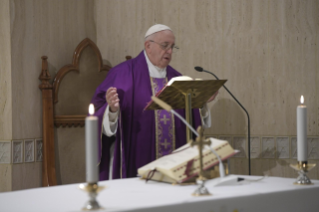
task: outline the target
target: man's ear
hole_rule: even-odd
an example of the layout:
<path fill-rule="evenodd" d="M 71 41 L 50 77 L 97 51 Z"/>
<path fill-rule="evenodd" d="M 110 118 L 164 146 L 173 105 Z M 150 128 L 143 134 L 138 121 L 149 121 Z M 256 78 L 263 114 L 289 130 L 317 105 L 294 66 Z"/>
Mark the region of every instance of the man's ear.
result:
<path fill-rule="evenodd" d="M 144 46 L 145 50 L 151 49 L 150 48 L 150 41 L 148 40 L 144 42 Z"/>

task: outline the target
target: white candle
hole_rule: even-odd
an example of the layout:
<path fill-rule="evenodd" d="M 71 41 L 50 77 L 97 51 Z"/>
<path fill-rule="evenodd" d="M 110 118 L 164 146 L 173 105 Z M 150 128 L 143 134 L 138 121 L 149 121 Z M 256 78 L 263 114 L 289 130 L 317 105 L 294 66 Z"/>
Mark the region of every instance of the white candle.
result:
<path fill-rule="evenodd" d="M 307 161 L 307 127 L 306 129 L 307 123 L 307 109 L 306 105 L 303 104 L 304 103 L 304 99 L 302 95 L 300 100 L 301 104 L 297 108 L 297 157 L 298 161 Z"/>
<path fill-rule="evenodd" d="M 97 146 L 98 144 L 98 118 L 95 116 L 93 116 L 94 112 L 94 108 L 93 104 L 90 104 L 89 108 L 89 112 L 90 116 L 87 117 L 85 121 L 85 127 L 86 159 L 86 181 L 89 183 L 94 183 L 98 182 L 98 156 L 97 158 L 98 150 Z"/>

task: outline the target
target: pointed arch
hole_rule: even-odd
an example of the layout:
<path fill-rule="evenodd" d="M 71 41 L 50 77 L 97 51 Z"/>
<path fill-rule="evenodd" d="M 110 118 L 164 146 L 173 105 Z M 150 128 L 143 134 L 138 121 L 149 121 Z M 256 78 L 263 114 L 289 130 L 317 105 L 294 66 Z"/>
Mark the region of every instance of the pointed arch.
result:
<path fill-rule="evenodd" d="M 111 68 L 110 66 L 106 65 L 103 64 L 103 62 L 101 54 L 99 49 L 93 41 L 88 38 L 86 38 L 80 42 L 76 48 L 73 54 L 72 64 L 69 64 L 62 67 L 57 73 L 54 79 L 53 84 L 53 93 L 54 99 L 53 103 L 56 104 L 58 101 L 58 96 L 59 88 L 60 84 L 63 79 L 68 73 L 73 71 L 79 73 L 79 67 L 80 59 L 81 55 L 85 48 L 90 47 L 92 48 L 96 55 L 98 61 L 99 67 L 99 72 L 103 71 L 107 71 L 108 72 Z"/>

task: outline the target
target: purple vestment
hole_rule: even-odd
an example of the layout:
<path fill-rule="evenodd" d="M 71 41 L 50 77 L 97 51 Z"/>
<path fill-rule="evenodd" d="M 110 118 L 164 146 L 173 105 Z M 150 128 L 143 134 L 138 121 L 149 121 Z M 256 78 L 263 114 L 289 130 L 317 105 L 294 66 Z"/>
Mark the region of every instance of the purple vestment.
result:
<path fill-rule="evenodd" d="M 162 156 L 169 154 L 174 150 L 176 145 L 175 132 L 174 115 L 171 113 L 165 110 L 155 110 L 155 127 L 156 135 L 155 133 L 156 145 L 156 158 L 160 158 Z M 153 95 L 155 95 L 165 86 L 167 82 L 166 78 L 151 78 L 151 82 L 153 91 Z"/>
<path fill-rule="evenodd" d="M 150 77 L 143 50 L 137 57 L 122 63 L 116 66 L 110 70 L 105 80 L 97 88 L 92 101 L 96 110 L 95 114 L 99 119 L 99 131 L 100 135 L 99 148 L 100 172 L 100 180 L 107 180 L 109 175 L 110 152 L 110 148 L 113 142 L 115 143 L 112 178 L 115 179 L 119 178 L 136 177 L 137 173 L 137 169 L 156 159 L 155 132 L 155 118 L 154 111 L 148 110 L 143 110 L 147 103 L 151 100 L 152 92 Z M 116 87 L 120 101 L 120 109 L 118 125 L 116 136 L 108 137 L 102 134 L 102 124 L 103 118 L 107 104 L 105 97 L 106 92 L 109 87 Z M 186 129 L 184 124 L 175 116 L 175 134 L 176 144 L 175 148 L 178 148 L 186 143 Z M 168 65 L 167 70 L 167 79 L 182 75 Z M 196 127 L 201 124 L 198 108 L 193 113 L 194 126 Z M 184 117 L 184 110 L 175 110 Z"/>

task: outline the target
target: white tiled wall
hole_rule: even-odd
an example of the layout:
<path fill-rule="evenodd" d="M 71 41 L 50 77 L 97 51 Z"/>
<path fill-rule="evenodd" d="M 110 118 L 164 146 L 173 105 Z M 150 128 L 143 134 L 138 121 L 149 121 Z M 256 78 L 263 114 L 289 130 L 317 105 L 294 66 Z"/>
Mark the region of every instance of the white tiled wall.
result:
<path fill-rule="evenodd" d="M 36 139 L 35 141 L 36 153 L 35 158 L 37 162 L 40 161 L 44 160 L 43 159 L 42 148 L 43 150 L 43 140 L 41 139 Z"/>
<path fill-rule="evenodd" d="M 276 140 L 276 146 L 277 158 L 283 159 L 286 158 L 290 158 L 290 152 L 289 137 L 277 137 Z"/>
<path fill-rule="evenodd" d="M 29 139 L 24 141 L 24 162 L 34 162 L 35 149 L 34 146 L 34 141 L 33 139 Z"/>
<path fill-rule="evenodd" d="M 23 163 L 23 140 L 13 140 L 12 143 L 12 163 Z"/>
<path fill-rule="evenodd" d="M 11 141 L 0 141 L 0 163 L 9 164 L 11 163 Z"/>
<path fill-rule="evenodd" d="M 42 161 L 42 139 L 26 139 L 24 140 L 0 140 L 0 164 L 11 164 L 29 162 Z"/>
<path fill-rule="evenodd" d="M 42 170 L 42 139 L 19 139 L 17 140 L 0 140 L 0 192 L 16 190 L 39 187 L 41 186 Z"/>
<path fill-rule="evenodd" d="M 299 175 L 290 167 L 290 164 L 297 163 L 297 141 L 296 136 L 252 136 L 250 140 L 251 158 L 251 175 L 268 175 L 294 178 Z M 206 135 L 206 137 L 216 137 L 220 139 L 229 141 L 233 148 L 242 151 L 230 159 L 231 174 L 248 174 L 248 141 L 247 137 L 238 135 L 234 136 L 230 135 Z M 319 163 L 319 137 L 312 136 L 307 138 L 308 144 L 308 163 Z M 318 179 L 319 175 L 319 167 L 308 172 L 310 178 Z"/>

